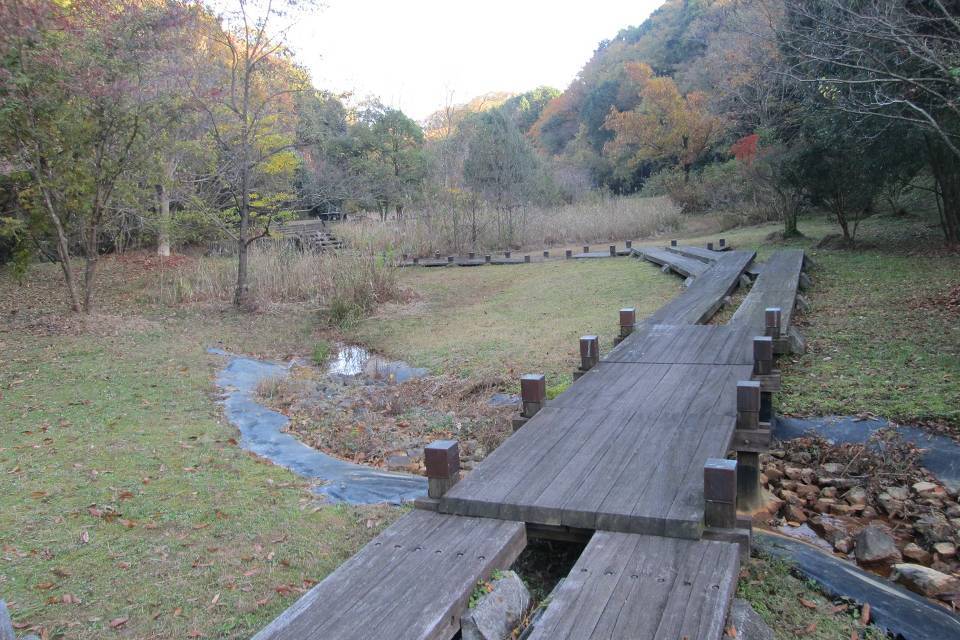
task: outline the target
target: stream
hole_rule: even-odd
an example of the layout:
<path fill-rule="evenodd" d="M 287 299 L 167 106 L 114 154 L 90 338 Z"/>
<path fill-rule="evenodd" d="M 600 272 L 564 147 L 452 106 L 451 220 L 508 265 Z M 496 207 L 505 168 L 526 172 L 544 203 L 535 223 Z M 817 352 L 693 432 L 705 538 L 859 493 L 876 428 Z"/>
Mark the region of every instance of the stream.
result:
<path fill-rule="evenodd" d="M 398 504 L 426 495 L 427 482 L 425 477 L 383 471 L 363 465 L 344 461 L 307 446 L 295 437 L 282 431 L 289 421 L 286 416 L 261 405 L 256 400 L 256 388 L 263 380 L 287 377 L 294 362 L 284 365 L 235 355 L 216 349 L 208 349 L 209 353 L 228 358 L 228 363 L 218 374 L 216 384 L 223 394 L 222 401 L 226 417 L 240 432 L 240 446 L 304 477 L 318 482 L 315 492 L 334 502 L 353 504 L 389 503 Z"/>

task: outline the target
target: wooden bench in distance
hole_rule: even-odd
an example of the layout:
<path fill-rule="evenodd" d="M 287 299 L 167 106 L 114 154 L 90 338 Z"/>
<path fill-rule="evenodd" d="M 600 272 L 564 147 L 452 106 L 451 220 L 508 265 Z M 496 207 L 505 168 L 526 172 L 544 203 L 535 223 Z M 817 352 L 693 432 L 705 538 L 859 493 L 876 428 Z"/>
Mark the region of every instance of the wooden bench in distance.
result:
<path fill-rule="evenodd" d="M 255 636 L 255 640 L 449 640 L 460 630 L 460 616 L 466 611 L 470 596 L 478 580 L 487 579 L 494 570 L 508 567 L 527 544 L 524 523 L 446 515 L 422 510 L 414 510 L 401 518 L 306 594 Z"/>
<path fill-rule="evenodd" d="M 634 534 L 596 532 L 568 576 L 551 595 L 550 603 L 541 618 L 536 621 L 528 640 L 658 639 L 719 640 L 723 632 L 727 612 L 736 584 L 739 568 L 739 550 L 736 544 L 716 541 L 694 541 Z"/>

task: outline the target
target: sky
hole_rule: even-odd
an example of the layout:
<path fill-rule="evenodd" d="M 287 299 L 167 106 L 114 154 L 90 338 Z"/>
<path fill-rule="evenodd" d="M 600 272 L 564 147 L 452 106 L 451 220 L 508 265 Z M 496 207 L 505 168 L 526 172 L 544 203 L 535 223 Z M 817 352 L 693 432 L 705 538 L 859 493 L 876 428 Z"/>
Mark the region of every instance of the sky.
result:
<path fill-rule="evenodd" d="M 324 0 L 325 7 L 302 19 L 289 35 L 297 60 L 310 70 L 316 87 L 341 92 L 352 91 L 357 99 L 373 95 L 419 121 L 445 105 L 452 94 L 452 103 L 463 103 L 480 94 L 497 91 L 521 92 L 544 84 L 565 90 L 602 40 L 612 38 L 623 28 L 641 23 L 663 0 L 550 0 Z"/>

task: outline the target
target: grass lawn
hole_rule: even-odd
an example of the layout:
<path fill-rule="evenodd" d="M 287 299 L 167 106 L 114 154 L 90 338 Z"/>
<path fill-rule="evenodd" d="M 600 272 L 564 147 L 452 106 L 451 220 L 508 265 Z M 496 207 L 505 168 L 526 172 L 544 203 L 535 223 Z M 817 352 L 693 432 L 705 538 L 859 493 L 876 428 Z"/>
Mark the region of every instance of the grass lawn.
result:
<path fill-rule="evenodd" d="M 213 394 L 213 376 L 223 359 L 205 354 L 207 346 L 279 356 L 305 347 L 312 329 L 309 317 L 295 310 L 250 316 L 209 309 L 169 311 L 147 307 L 144 315 L 129 312 L 152 281 L 148 278 L 129 280 L 128 271 L 107 264 L 104 279 L 118 281 L 94 327 L 48 326 L 55 320 L 43 315 L 37 323 L 14 320 L 0 327 L 0 594 L 9 603 L 16 623 L 44 631 L 48 638 L 185 638 L 246 638 L 293 602 L 304 589 L 339 565 L 395 516 L 395 509 L 324 506 L 314 500 L 303 482 L 289 472 L 259 461 L 236 447 L 235 430 L 222 419 Z M 4 279 L 0 285 L 4 298 L 37 299 L 55 274 L 41 268 L 22 289 Z"/>
<path fill-rule="evenodd" d="M 639 318 L 644 318 L 680 292 L 680 280 L 632 258 L 602 260 L 558 260 L 526 265 L 465 268 L 414 268 L 403 270 L 402 282 L 417 294 L 412 302 L 402 305 L 387 305 L 357 328 L 352 337 L 372 348 L 437 372 L 453 373 L 474 378 L 509 376 L 514 382 L 521 373 L 545 372 L 548 386 L 568 383 L 579 360 L 578 337 L 587 334 L 599 335 L 602 352 L 610 349 L 619 330 L 619 308 L 635 305 Z"/>

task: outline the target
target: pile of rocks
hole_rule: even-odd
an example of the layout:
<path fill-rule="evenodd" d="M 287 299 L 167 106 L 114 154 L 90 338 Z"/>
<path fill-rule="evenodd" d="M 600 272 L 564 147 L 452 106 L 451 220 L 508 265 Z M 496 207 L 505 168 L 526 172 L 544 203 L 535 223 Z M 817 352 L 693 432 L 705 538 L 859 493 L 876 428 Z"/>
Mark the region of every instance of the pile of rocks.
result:
<path fill-rule="evenodd" d="M 924 595 L 952 601 L 960 601 L 960 559 L 956 550 L 960 537 L 960 506 L 957 495 L 935 481 L 910 458 L 860 445 L 832 446 L 818 438 L 806 438 L 790 442 L 762 457 L 762 481 L 771 495 L 767 508 L 767 524 L 777 527 L 800 527 L 806 523 L 837 552 L 878 573 L 888 574 Z"/>

